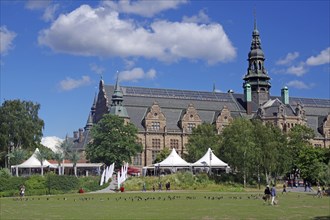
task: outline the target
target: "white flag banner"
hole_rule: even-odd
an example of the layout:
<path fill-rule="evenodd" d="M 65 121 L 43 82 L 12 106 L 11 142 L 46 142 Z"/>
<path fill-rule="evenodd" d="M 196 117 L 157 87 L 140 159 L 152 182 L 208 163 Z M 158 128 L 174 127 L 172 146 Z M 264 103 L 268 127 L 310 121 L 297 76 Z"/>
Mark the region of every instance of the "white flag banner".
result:
<path fill-rule="evenodd" d="M 106 169 L 104 169 L 101 176 L 100 182 L 100 186 L 102 186 L 104 183 L 105 175 Z"/>

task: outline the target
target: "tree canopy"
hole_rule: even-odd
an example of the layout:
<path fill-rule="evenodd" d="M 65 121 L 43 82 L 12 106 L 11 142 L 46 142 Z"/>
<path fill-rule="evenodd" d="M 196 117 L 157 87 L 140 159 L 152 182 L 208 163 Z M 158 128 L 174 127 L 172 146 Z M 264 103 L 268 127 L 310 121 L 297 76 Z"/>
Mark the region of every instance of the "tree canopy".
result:
<path fill-rule="evenodd" d="M 92 137 L 92 141 L 87 145 L 86 150 L 86 155 L 88 159 L 92 162 L 102 162 L 108 165 L 110 165 L 115 162 L 116 167 L 120 167 L 124 162 L 131 162 L 131 158 L 142 151 L 142 145 L 137 142 L 137 135 L 138 129 L 131 123 L 125 123 L 123 119 L 117 116 L 109 114 L 105 114 L 99 122 L 93 127 L 91 131 Z"/>
<path fill-rule="evenodd" d="M 0 110 L 0 166 L 9 166 L 9 164 L 6 160 L 6 155 L 11 153 L 15 149 L 22 149 L 33 150 L 38 147 L 41 140 L 43 134 L 42 131 L 44 127 L 44 121 L 38 117 L 38 113 L 40 108 L 39 104 L 30 101 L 12 100 L 7 100 L 2 103 Z"/>
<path fill-rule="evenodd" d="M 193 127 L 192 133 L 188 138 L 188 142 L 186 146 L 188 154 L 186 156 L 185 154 L 185 159 L 189 162 L 194 162 L 201 158 L 210 147 L 213 151 L 217 152 L 220 146 L 220 137 L 218 134 L 215 126 L 211 124 L 205 123 L 204 123 L 194 128 Z"/>

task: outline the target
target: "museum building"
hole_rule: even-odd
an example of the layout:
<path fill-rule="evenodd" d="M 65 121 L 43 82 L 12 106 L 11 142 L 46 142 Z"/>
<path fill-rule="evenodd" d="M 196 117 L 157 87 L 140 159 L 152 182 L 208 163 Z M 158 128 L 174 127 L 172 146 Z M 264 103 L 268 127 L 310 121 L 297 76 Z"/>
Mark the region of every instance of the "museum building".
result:
<path fill-rule="evenodd" d="M 240 117 L 249 119 L 258 118 L 265 122 L 270 122 L 278 126 L 283 132 L 287 132 L 297 124 L 306 125 L 313 129 L 316 137 L 311 142 L 316 147 L 330 147 L 330 99 L 321 99 L 290 97 L 288 87 L 282 88 L 280 97 L 271 96 L 270 91 L 271 86 L 270 78 L 264 65 L 265 56 L 261 46 L 260 36 L 255 22 L 250 50 L 248 54 L 248 67 L 243 80 L 243 94 L 234 93 L 231 89 L 226 93 L 211 91 L 212 92 L 154 88 L 120 86 L 118 81 L 113 85 L 106 85 L 101 78 L 98 93 L 95 97 L 85 128 L 74 132 L 72 140 L 76 149 L 84 152 L 85 147 L 91 139 L 90 132 L 92 126 L 100 120 L 105 113 L 117 115 L 134 124 L 138 129 L 138 138 L 143 147 L 143 152 L 133 158 L 132 165 L 139 167 L 148 166 L 154 163 L 157 154 L 164 148 L 175 148 L 179 155 L 183 155 L 189 136 L 193 129 L 204 122 L 214 124 L 219 134 L 227 126 L 236 118 Z"/>

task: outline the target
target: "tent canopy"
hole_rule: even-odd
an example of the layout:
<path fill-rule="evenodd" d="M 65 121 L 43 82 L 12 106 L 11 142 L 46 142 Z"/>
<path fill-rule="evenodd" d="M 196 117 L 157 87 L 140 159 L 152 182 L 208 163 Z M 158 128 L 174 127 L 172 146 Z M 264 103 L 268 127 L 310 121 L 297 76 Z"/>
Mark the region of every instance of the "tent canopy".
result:
<path fill-rule="evenodd" d="M 155 167 L 190 167 L 191 165 L 191 164 L 182 159 L 177 153 L 175 149 L 173 148 L 169 156 L 161 162 L 159 163 L 154 164 Z"/>
<path fill-rule="evenodd" d="M 37 147 L 34 153 L 33 153 L 31 157 L 21 164 L 17 165 L 13 165 L 10 167 L 15 168 L 40 168 L 41 166 L 41 164 L 39 160 L 38 160 L 36 155 L 39 151 L 39 149 Z M 43 163 L 43 167 L 57 168 L 58 167 L 50 163 L 46 160 L 44 160 Z"/>
<path fill-rule="evenodd" d="M 191 165 L 194 167 L 200 167 L 211 166 L 215 168 L 216 167 L 228 167 L 228 164 L 224 162 L 214 155 L 214 154 L 210 148 L 208 148 L 208 150 L 204 156 L 200 159 Z"/>

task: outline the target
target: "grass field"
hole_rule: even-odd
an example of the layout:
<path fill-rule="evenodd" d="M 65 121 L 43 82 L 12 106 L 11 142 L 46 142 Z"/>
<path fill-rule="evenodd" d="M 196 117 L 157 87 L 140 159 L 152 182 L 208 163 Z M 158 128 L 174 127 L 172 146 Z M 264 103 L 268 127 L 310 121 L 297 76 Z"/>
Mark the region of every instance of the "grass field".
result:
<path fill-rule="evenodd" d="M 265 204 L 258 193 L 224 193 L 197 191 L 166 192 L 131 192 L 117 193 L 95 194 L 78 194 L 51 196 L 42 196 L 26 197 L 22 200 L 18 198 L 1 198 L 0 220 L 11 219 L 80 219 L 159 219 L 202 219 L 206 220 L 219 219 L 310 219 L 330 219 L 330 197 L 316 198 L 312 195 L 303 193 L 289 193 L 278 198 L 278 205 L 272 206 Z"/>

